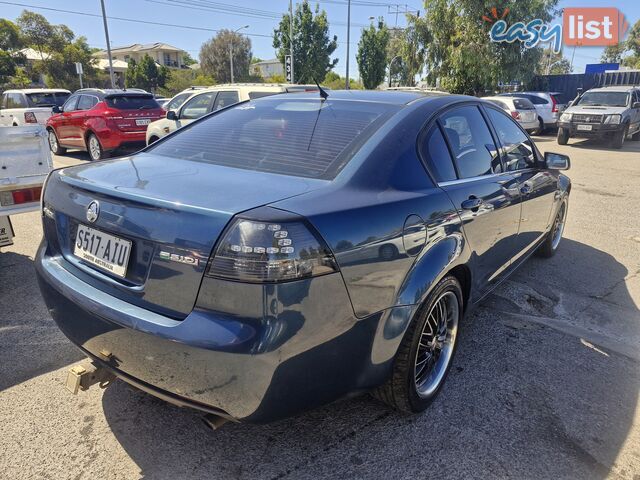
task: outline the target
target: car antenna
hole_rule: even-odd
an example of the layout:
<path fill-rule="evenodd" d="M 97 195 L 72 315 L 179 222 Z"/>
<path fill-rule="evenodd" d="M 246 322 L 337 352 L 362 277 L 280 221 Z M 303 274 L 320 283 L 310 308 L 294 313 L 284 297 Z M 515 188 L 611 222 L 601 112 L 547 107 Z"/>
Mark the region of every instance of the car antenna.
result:
<path fill-rule="evenodd" d="M 314 82 L 315 82 L 319 90 L 320 96 L 321 96 L 323 101 L 327 99 L 329 95 L 328 94 L 320 85 L 317 80 L 317 79 L 314 78 Z"/>

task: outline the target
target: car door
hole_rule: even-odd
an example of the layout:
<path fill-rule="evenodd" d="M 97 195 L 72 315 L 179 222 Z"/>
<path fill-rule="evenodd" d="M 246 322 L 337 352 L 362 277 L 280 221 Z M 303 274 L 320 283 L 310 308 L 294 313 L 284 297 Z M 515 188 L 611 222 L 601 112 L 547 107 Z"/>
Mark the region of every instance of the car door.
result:
<path fill-rule="evenodd" d="M 631 133 L 640 131 L 640 90 L 636 90 L 632 92 L 631 105 L 631 120 L 630 131 Z"/>
<path fill-rule="evenodd" d="M 84 148 L 85 147 L 84 134 L 84 124 L 86 117 L 86 109 L 92 104 L 91 96 L 82 94 L 78 96 L 78 101 L 74 109 L 68 112 L 64 112 L 67 124 L 66 125 L 66 138 L 65 143 L 68 145 Z"/>
<path fill-rule="evenodd" d="M 68 140 L 72 135 L 72 131 L 70 128 L 70 120 L 72 112 L 76 109 L 79 98 L 80 95 L 71 95 L 62 107 L 62 113 L 57 116 L 52 122 L 58 138 L 59 143 L 66 145 L 68 144 Z"/>
<path fill-rule="evenodd" d="M 439 182 L 440 187 L 447 193 L 458 211 L 463 224 L 464 233 L 473 253 L 476 288 L 483 294 L 487 293 L 499 280 L 517 251 L 517 236 L 520 219 L 520 195 L 517 181 L 512 174 L 504 172 L 496 142 L 479 106 L 474 104 L 454 108 L 443 113 L 436 121 L 446 141 L 449 153 L 453 161 L 456 179 Z"/>
<path fill-rule="evenodd" d="M 8 98 L 9 94 L 8 93 L 4 93 L 1 100 L 0 105 L 0 126 L 8 126 L 10 125 L 8 112 L 6 112 L 7 108 Z"/>
<path fill-rule="evenodd" d="M 546 168 L 532 141 L 518 124 L 501 111 L 486 105 L 485 110 L 497 136 L 505 170 L 516 178 L 521 196 L 522 205 L 520 222 L 517 239 L 518 251 L 514 259 L 525 253 L 543 237 L 550 225 L 552 208 L 555 200 L 555 194 L 557 190 L 557 180 Z"/>

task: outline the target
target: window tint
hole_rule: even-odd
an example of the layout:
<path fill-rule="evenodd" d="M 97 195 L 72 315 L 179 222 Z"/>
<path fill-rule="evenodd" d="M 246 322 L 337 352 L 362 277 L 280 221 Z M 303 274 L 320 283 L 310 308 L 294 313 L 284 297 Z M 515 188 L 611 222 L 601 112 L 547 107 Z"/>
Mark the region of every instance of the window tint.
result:
<path fill-rule="evenodd" d="M 27 104 L 24 96 L 20 93 L 9 93 L 7 101 L 7 108 L 26 108 Z"/>
<path fill-rule="evenodd" d="M 505 110 L 510 110 L 510 107 L 505 102 L 498 100 L 492 99 L 488 100 L 488 101 Z"/>
<path fill-rule="evenodd" d="M 517 110 L 533 110 L 536 108 L 535 107 L 531 101 L 525 98 L 514 98 L 513 101 L 514 105 Z"/>
<path fill-rule="evenodd" d="M 551 95 L 556 101 L 559 104 L 567 104 L 569 100 L 568 99 L 563 93 L 553 93 L 555 94 Z"/>
<path fill-rule="evenodd" d="M 421 152 L 424 159 L 428 162 L 429 170 L 435 178 L 437 182 L 441 182 L 453 180 L 457 179 L 451 156 L 441 131 L 437 124 L 428 132 L 421 144 Z"/>
<path fill-rule="evenodd" d="M 491 108 L 487 108 L 488 115 L 494 127 L 500 142 L 504 148 L 505 171 L 512 171 L 535 167 L 536 161 L 534 150 L 532 143 L 529 139 L 514 121 L 509 117 Z"/>
<path fill-rule="evenodd" d="M 77 109 L 80 110 L 86 110 L 90 109 L 97 104 L 98 99 L 96 97 L 89 95 L 81 95 L 79 100 L 78 102 Z"/>
<path fill-rule="evenodd" d="M 192 91 L 187 93 L 179 94 L 171 100 L 170 101 L 165 108 L 167 109 L 165 110 L 177 110 L 184 102 L 187 98 L 192 95 Z"/>
<path fill-rule="evenodd" d="M 140 96 L 130 95 L 123 95 L 121 96 L 113 96 L 105 98 L 105 102 L 109 107 L 122 110 L 135 110 L 154 109 L 158 109 L 161 107 L 151 95 Z"/>
<path fill-rule="evenodd" d="M 72 111 L 76 109 L 77 103 L 78 103 L 79 95 L 72 95 L 63 106 L 63 111 L 66 112 Z"/>
<path fill-rule="evenodd" d="M 223 91 L 219 92 L 213 107 L 213 111 L 215 111 L 236 103 L 238 103 L 239 99 L 238 93 L 235 91 Z"/>
<path fill-rule="evenodd" d="M 518 95 L 529 100 L 535 105 L 545 105 L 550 104 L 548 103 L 550 102 L 543 98 L 536 95 L 529 94 L 525 95 Z"/>
<path fill-rule="evenodd" d="M 391 104 L 326 100 L 322 102 L 318 98 L 290 100 L 278 95 L 237 105 L 220 114 L 215 114 L 185 127 L 163 141 L 150 147 L 152 154 L 198 161 L 257 171 L 316 178 L 334 178 L 356 152 L 359 144 L 364 141 L 381 125 L 389 112 L 398 109 Z"/>
<path fill-rule="evenodd" d="M 193 97 L 184 104 L 181 111 L 180 116 L 181 119 L 197 119 L 208 113 L 214 97 L 216 96 L 216 92 L 210 92 L 202 94 Z"/>
<path fill-rule="evenodd" d="M 494 173 L 499 173 L 501 169 L 500 161 L 495 144 L 488 127 L 478 108 L 474 106 L 466 106 L 444 113 L 440 120 L 452 151 L 458 170 L 460 178 L 467 178 Z"/>
<path fill-rule="evenodd" d="M 251 91 L 253 92 L 249 92 L 249 99 L 255 99 L 267 96 L 275 95 L 281 92 L 271 91 Z"/>

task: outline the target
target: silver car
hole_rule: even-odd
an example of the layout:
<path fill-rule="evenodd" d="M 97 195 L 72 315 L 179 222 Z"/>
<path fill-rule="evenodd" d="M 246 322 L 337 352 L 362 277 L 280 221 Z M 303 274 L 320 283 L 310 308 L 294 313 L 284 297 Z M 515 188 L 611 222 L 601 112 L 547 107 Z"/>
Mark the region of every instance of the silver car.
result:
<path fill-rule="evenodd" d="M 539 133 L 539 125 L 537 113 L 535 107 L 532 102 L 525 98 L 499 96 L 501 97 L 485 97 L 484 99 L 500 107 L 508 113 L 529 133 Z"/>

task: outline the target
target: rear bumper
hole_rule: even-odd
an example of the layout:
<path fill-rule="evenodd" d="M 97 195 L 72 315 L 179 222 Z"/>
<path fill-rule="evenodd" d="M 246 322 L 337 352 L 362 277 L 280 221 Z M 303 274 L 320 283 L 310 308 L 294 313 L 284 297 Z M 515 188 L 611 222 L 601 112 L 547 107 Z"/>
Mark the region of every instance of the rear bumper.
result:
<path fill-rule="evenodd" d="M 390 373 L 393 358 L 411 315 L 412 307 L 399 307 L 361 319 L 355 318 L 341 275 L 335 274 L 274 286 L 250 286 L 258 296 L 235 301 L 238 313 L 233 314 L 197 307 L 183 321 L 175 320 L 127 303 L 83 282 L 64 268 L 64 258 L 46 255 L 46 240 L 39 250 L 36 259 L 36 272 L 43 296 L 52 316 L 64 334 L 90 356 L 109 368 L 124 380 L 169 402 L 243 421 L 260 423 L 279 419 L 359 391 L 365 391 L 384 382 Z M 238 288 L 231 282 L 213 282 L 209 297 L 224 296 L 222 310 L 234 303 L 228 297 L 226 288 Z M 262 316 L 256 318 L 251 314 L 252 304 L 261 305 Z M 212 298 L 201 300 L 206 305 Z"/>
<path fill-rule="evenodd" d="M 132 132 L 118 131 L 104 131 L 98 132 L 99 139 L 104 150 L 112 150 L 129 145 L 139 145 L 143 146 L 146 142 L 146 130 L 141 131 Z"/>

